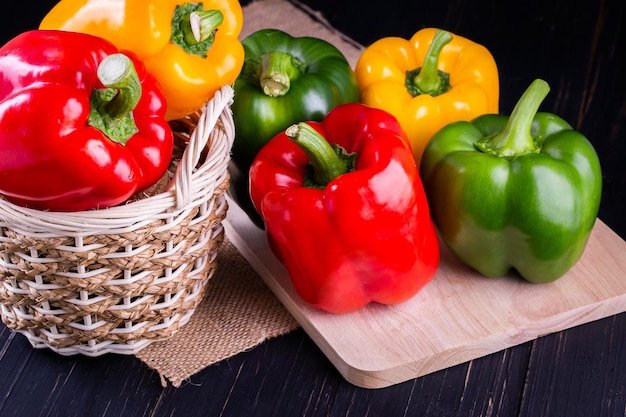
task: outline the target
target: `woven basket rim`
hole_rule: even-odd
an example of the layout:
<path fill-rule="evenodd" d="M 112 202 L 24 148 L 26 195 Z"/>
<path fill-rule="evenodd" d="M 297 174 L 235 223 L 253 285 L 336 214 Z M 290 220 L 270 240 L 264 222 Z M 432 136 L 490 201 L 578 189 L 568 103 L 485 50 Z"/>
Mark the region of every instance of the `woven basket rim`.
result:
<path fill-rule="evenodd" d="M 172 187 L 154 195 L 109 208 L 69 212 L 60 212 L 46 211 L 20 206 L 0 197 L 0 227 L 16 228 L 26 235 L 33 234 L 40 236 L 50 230 L 55 236 L 57 229 L 61 234 L 86 235 L 127 227 L 129 222 L 138 223 L 149 220 L 160 213 L 170 210 L 183 210 L 199 195 L 195 192 L 194 181 L 203 176 L 210 175 L 212 171 L 220 175 L 221 167 L 213 170 L 211 156 L 229 153 L 232 146 L 233 137 L 227 137 L 227 141 L 217 141 L 211 144 L 204 166 L 199 169 L 195 169 L 211 133 L 220 119 L 222 111 L 228 111 L 233 99 L 234 93 L 232 86 L 224 85 L 217 91 L 212 99 L 207 102 L 199 112 L 199 119 L 196 127 L 191 134 L 171 183 Z M 229 127 L 234 131 L 234 126 Z"/>
<path fill-rule="evenodd" d="M 155 190 L 168 183 L 165 191 L 145 194 L 123 205 L 104 209 L 75 212 L 54 212 L 29 209 L 0 198 L 0 316 L 9 328 L 24 335 L 34 348 L 48 348 L 62 355 L 82 354 L 88 356 L 97 356 L 108 353 L 133 354 L 155 341 L 167 339 L 185 325 L 202 299 L 217 265 L 217 251 L 224 237 L 224 221 L 228 206 L 225 196 L 230 178 L 228 168 L 234 136 L 234 122 L 230 108 L 234 94 L 232 86 L 223 86 L 196 114 L 175 123 L 176 136 L 185 143 L 172 159 L 169 170 Z"/>

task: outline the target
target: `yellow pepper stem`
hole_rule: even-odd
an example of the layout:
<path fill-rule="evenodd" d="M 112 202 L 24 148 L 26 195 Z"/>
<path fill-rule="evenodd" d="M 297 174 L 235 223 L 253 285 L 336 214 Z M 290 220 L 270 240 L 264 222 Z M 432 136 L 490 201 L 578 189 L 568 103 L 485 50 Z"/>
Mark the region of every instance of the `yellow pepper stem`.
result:
<path fill-rule="evenodd" d="M 218 27 L 222 24 L 224 17 L 222 12 L 218 10 L 209 10 L 207 11 L 198 11 L 190 13 L 187 18 L 183 20 L 181 27 L 184 33 L 186 43 L 191 44 L 202 42 L 212 37 L 214 37 Z"/>
<path fill-rule="evenodd" d="M 422 67 L 411 71 L 407 71 L 406 86 L 410 93 L 414 96 L 425 94 L 436 96 L 446 92 L 450 89 L 449 78 L 449 74 L 438 69 L 439 57 L 445 45 L 449 43 L 452 39 L 452 35 L 448 31 L 438 30 L 435 34 L 430 46 L 426 54 Z"/>
<path fill-rule="evenodd" d="M 291 81 L 301 76 L 306 70 L 306 64 L 301 61 L 289 53 L 278 51 L 273 51 L 262 56 L 261 64 L 260 83 L 262 89 L 265 94 L 271 97 L 276 97 L 286 95 L 290 88 Z"/>
<path fill-rule="evenodd" d="M 90 112 L 88 124 L 100 130 L 111 139 L 121 144 L 125 144 L 138 129 L 134 121 L 132 114 L 142 95 L 142 87 L 135 68 L 131 60 L 121 52 L 107 56 L 98 66 L 97 73 L 98 78 L 106 88 L 93 90 L 90 101 Z"/>
<path fill-rule="evenodd" d="M 540 147 L 532 136 L 531 131 L 533 121 L 541 103 L 547 95 L 550 89 L 548 83 L 540 79 L 535 79 L 523 94 L 513 110 L 503 130 L 495 135 L 488 136 L 476 142 L 475 146 L 483 152 L 507 159 L 511 159 L 522 154 L 537 153 L 540 151 Z"/>
<path fill-rule="evenodd" d="M 172 17 L 171 30 L 171 42 L 181 47 L 187 53 L 204 57 L 207 57 L 207 52 L 213 44 L 216 33 L 219 27 L 223 23 L 224 15 L 220 10 L 204 10 L 201 2 L 197 3 L 185 3 L 181 5 L 177 5 Z"/>

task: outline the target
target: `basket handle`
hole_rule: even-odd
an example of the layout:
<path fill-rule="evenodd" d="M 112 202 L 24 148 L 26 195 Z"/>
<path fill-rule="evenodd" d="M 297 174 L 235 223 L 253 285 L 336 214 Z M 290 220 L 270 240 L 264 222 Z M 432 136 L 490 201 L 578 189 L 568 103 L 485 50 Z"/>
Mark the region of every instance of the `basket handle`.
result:
<path fill-rule="evenodd" d="M 234 95 L 234 89 L 229 85 L 225 85 L 215 92 L 215 96 L 202 107 L 196 127 L 191 133 L 186 148 L 176 169 L 173 180 L 170 184 L 175 191 L 176 195 L 176 208 L 180 209 L 188 205 L 193 198 L 192 191 L 192 175 L 198 163 L 216 125 L 223 113 L 232 103 Z"/>

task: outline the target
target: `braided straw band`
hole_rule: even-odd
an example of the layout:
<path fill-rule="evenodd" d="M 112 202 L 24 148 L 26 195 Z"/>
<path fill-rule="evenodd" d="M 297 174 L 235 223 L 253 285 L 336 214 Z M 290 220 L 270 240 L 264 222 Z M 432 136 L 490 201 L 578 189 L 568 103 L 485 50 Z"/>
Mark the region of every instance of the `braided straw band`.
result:
<path fill-rule="evenodd" d="M 174 158 L 168 173 L 158 188 L 136 197 L 127 204 L 107 209 L 68 213 L 39 211 L 21 207 L 0 199 L 0 311 L 3 321 L 9 328 L 24 334 L 35 348 L 48 348 L 65 355 L 80 353 L 90 356 L 112 353 L 134 354 L 153 341 L 168 338 L 187 322 L 200 302 L 217 265 L 216 255 L 223 238 L 222 220 L 226 217 L 227 205 L 224 195 L 229 185 L 228 165 L 234 136 L 234 126 L 230 109 L 234 93 L 230 86 L 225 86 L 196 114 L 172 123 L 180 150 Z"/>

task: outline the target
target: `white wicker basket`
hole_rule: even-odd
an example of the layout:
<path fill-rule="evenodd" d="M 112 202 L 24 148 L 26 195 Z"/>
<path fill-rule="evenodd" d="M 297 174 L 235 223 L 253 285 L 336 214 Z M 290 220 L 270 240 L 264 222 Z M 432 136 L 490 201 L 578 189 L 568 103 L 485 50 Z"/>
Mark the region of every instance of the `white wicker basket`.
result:
<path fill-rule="evenodd" d="M 107 353 L 133 354 L 154 341 L 168 338 L 187 322 L 204 295 L 209 281 L 217 266 L 216 253 L 223 239 L 222 221 L 227 211 L 225 195 L 229 182 L 228 166 L 234 135 L 234 126 L 231 111 L 233 89 L 225 85 L 197 114 L 173 123 L 177 143 L 182 144 L 163 183 L 168 185 L 150 195 L 138 196 L 126 204 L 108 209 L 67 213 L 38 211 L 18 206 L 0 198 L 0 312 L 4 323 L 11 329 L 24 334 L 35 348 L 49 348 L 63 355 L 82 354 L 93 357 Z"/>

